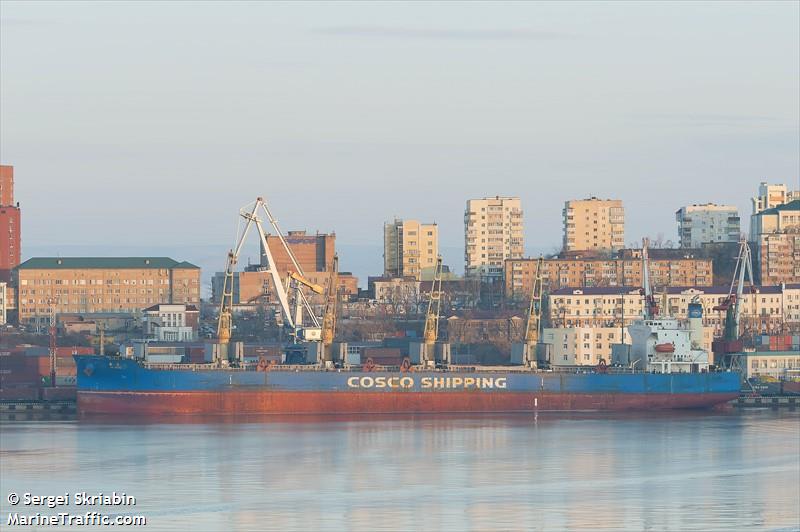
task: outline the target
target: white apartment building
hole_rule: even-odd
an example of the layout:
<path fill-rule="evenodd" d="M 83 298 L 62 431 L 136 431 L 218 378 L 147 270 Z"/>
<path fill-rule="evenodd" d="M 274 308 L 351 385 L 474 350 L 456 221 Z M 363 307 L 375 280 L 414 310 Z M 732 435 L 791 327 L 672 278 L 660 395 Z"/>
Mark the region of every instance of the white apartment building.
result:
<path fill-rule="evenodd" d="M 497 280 L 502 279 L 505 259 L 521 258 L 524 252 L 523 241 L 523 213 L 520 199 L 516 197 L 503 197 L 497 196 L 492 198 L 474 199 L 468 200 L 464 217 L 465 229 L 465 271 L 467 276 L 479 276 L 486 279 Z"/>
<path fill-rule="evenodd" d="M 699 248 L 705 243 L 730 242 L 738 242 L 740 238 L 740 219 L 737 207 L 728 205 L 717 205 L 713 203 L 684 206 L 676 212 L 680 244 L 681 248 Z"/>
<path fill-rule="evenodd" d="M 557 327 L 615 327 L 626 326 L 641 318 L 644 312 L 643 297 L 638 289 L 614 287 L 585 287 L 581 288 L 563 288 L 555 290 L 549 295 L 550 323 Z M 742 297 L 740 325 L 742 333 L 763 334 L 780 331 L 800 329 L 800 284 L 746 287 Z M 688 319 L 688 305 L 695 299 L 703 307 L 703 325 L 712 328 L 712 334 L 719 337 L 724 327 L 725 312 L 713 310 L 727 297 L 728 287 L 678 287 L 666 289 L 666 294 L 657 294 L 656 299 L 662 314 L 680 319 Z"/>

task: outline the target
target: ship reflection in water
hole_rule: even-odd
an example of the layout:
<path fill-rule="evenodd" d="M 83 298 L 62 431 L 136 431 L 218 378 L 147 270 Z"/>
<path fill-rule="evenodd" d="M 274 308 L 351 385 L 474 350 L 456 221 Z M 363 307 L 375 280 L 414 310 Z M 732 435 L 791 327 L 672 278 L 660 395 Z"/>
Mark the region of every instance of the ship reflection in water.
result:
<path fill-rule="evenodd" d="M 64 422 L 4 422 L 0 428 L 0 516 L 8 516 L 6 494 L 13 491 L 57 495 L 67 492 L 125 492 L 136 497 L 135 513 L 147 516 L 147 530 L 210 530 L 545 530 L 601 528 L 617 530 L 695 530 L 748 529 L 795 530 L 800 524 L 800 416 L 795 412 L 757 412 L 753 413 L 688 413 L 612 415 L 562 415 L 377 417 L 339 418 L 279 417 L 231 419 L 172 418 L 156 423 L 144 420 L 120 424 L 101 419 Z"/>

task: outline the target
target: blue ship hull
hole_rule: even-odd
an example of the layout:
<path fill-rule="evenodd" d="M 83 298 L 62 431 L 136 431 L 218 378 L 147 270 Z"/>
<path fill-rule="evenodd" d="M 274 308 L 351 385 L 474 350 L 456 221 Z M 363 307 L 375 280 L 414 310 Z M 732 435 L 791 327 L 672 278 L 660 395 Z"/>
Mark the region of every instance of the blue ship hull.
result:
<path fill-rule="evenodd" d="M 112 357 L 76 356 L 78 380 L 78 406 L 83 413 L 131 413 L 154 414 L 181 413 L 311 413 L 316 414 L 373 413 L 498 412 L 561 410 L 641 410 L 675 408 L 705 408 L 737 398 L 740 387 L 739 374 L 730 372 L 679 374 L 617 373 L 587 373 L 575 374 L 505 370 L 462 372 L 443 371 L 383 372 L 326 371 L 310 369 L 261 371 L 191 367 L 152 368 L 132 360 Z"/>

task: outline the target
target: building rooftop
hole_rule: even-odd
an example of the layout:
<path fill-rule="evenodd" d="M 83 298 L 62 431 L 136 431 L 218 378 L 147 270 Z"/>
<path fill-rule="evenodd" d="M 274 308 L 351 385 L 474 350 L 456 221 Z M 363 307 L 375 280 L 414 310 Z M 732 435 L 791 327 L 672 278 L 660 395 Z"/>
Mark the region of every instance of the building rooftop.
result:
<path fill-rule="evenodd" d="M 199 267 L 186 261 L 180 262 L 167 257 L 34 257 L 20 264 L 16 269 L 149 269 L 171 269 L 175 268 L 190 269 L 199 269 Z"/>
<path fill-rule="evenodd" d="M 183 307 L 186 312 L 199 312 L 199 309 L 195 305 L 185 304 L 178 304 L 160 303 L 143 309 L 144 312 L 156 312 L 160 311 L 163 306 L 163 308 L 170 307 Z"/>
<path fill-rule="evenodd" d="M 616 295 L 636 293 L 643 289 L 641 287 L 619 286 L 610 286 L 608 287 L 565 287 L 552 291 L 550 295 Z M 685 294 L 711 294 L 728 295 L 731 286 L 691 287 L 670 287 L 666 288 L 667 294 L 676 295 Z M 784 286 L 780 285 L 758 286 L 753 287 L 756 293 L 767 294 L 780 294 L 784 288 L 791 289 L 800 289 L 800 284 L 787 284 Z M 744 287 L 744 294 L 751 293 L 751 287 Z M 656 298 L 663 292 L 660 291 L 654 294 Z"/>
<path fill-rule="evenodd" d="M 764 210 L 757 214 L 764 215 L 778 214 L 779 211 L 796 210 L 800 210 L 800 199 L 798 200 L 794 200 L 790 202 L 767 209 Z"/>

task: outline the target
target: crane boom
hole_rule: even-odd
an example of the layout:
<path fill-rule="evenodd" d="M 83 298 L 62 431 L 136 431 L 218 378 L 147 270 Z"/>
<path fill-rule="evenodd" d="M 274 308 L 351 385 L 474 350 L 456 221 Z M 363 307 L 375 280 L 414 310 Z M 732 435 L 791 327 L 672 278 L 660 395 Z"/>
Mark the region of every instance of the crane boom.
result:
<path fill-rule="evenodd" d="M 441 277 L 442 261 L 442 257 L 438 255 L 434 273 L 434 279 L 432 283 L 425 323 L 423 338 L 425 344 L 435 344 L 438 338 L 438 325 L 441 303 L 441 285 L 442 281 Z"/>
<path fill-rule="evenodd" d="M 317 294 L 325 294 L 325 289 L 321 286 L 312 282 L 301 275 L 295 272 L 290 272 L 289 277 L 302 285 L 307 287 Z"/>
<path fill-rule="evenodd" d="M 645 319 L 653 319 L 657 316 L 659 311 L 657 303 L 652 291 L 649 268 L 649 251 L 648 253 L 649 242 L 649 238 L 644 238 L 642 245 L 642 271 L 643 289 L 645 300 Z"/>
<path fill-rule="evenodd" d="M 324 365 L 329 365 L 333 363 L 333 355 L 331 351 L 334 338 L 335 338 L 336 320 L 338 297 L 338 255 L 334 255 L 329 276 L 325 309 L 323 314 L 321 339 L 323 349 L 322 353 Z"/>
<path fill-rule="evenodd" d="M 541 256 L 537 262 L 534 280 L 531 293 L 531 297 L 525 334 L 525 340 L 529 347 L 535 348 L 539 341 L 540 331 L 542 289 L 543 279 L 542 275 L 543 271 L 543 259 Z"/>

